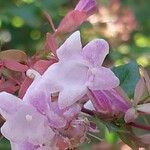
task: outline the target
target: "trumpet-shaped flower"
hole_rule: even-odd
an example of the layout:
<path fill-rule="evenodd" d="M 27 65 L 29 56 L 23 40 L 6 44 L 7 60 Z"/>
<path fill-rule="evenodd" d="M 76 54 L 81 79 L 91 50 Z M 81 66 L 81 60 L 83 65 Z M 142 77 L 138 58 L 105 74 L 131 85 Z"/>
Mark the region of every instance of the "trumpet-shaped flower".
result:
<path fill-rule="evenodd" d="M 132 122 L 137 118 L 138 118 L 139 115 L 144 115 L 142 114 L 149 115 L 150 113 L 150 108 L 149 110 L 150 105 L 149 101 L 150 89 L 150 78 L 147 72 L 147 71 L 142 68 L 141 69 L 141 70 L 143 74 L 143 75 L 138 82 L 135 88 L 134 96 L 133 105 L 132 107 L 128 109 L 125 115 L 125 118 L 124 118 L 126 122 Z M 143 103 L 144 101 L 148 103 Z"/>
<path fill-rule="evenodd" d="M 109 51 L 109 46 L 107 42 L 105 40 L 101 39 L 96 39 L 87 44 L 82 50 L 82 46 L 80 36 L 80 32 L 78 31 L 71 35 L 57 51 L 57 57 L 59 58 L 59 62 L 52 65 L 51 65 L 43 75 L 41 80 L 39 82 L 39 88 L 45 89 L 45 91 L 49 91 L 52 93 L 59 92 L 58 103 L 60 108 L 62 109 L 67 107 L 73 104 L 81 98 L 87 93 L 88 88 L 92 90 L 108 90 L 117 87 L 119 84 L 119 80 L 109 68 L 102 67 L 102 64 L 105 58 Z"/>
<path fill-rule="evenodd" d="M 28 142 L 26 143 L 31 143 L 34 145 L 42 145 L 47 143 L 52 140 L 53 136 L 54 138 L 54 133 L 52 129 L 48 126 L 48 121 L 46 117 L 39 113 L 36 109 L 36 108 L 31 105 L 27 105 L 22 101 L 18 98 L 12 95 L 5 92 L 1 92 L 0 95 L 0 112 L 2 116 L 7 120 L 1 128 L 1 133 L 8 139 L 13 142 L 19 143 Z"/>
<path fill-rule="evenodd" d="M 124 94 L 121 88 L 119 86 L 118 88 L 109 90 L 95 91 L 89 91 L 89 96 L 92 99 L 85 103 L 84 107 L 87 109 L 94 110 L 110 117 L 111 116 L 124 115 L 124 114 L 130 107 L 130 103 L 129 105 L 128 99 Z"/>
<path fill-rule="evenodd" d="M 53 129 L 61 130 L 62 133 L 65 128 L 65 127 L 69 127 L 72 120 L 76 120 L 77 116 L 82 108 L 77 104 L 73 105 L 63 110 L 60 110 L 58 106 L 57 101 L 56 102 L 52 102 L 48 98 L 45 93 L 35 90 L 32 91 L 36 92 L 35 95 L 29 94 L 33 92 L 31 92 L 28 90 L 25 97 L 23 101 L 15 96 L 12 95 L 5 92 L 1 92 L 0 95 L 0 114 L 4 117 L 6 121 L 2 127 L 1 128 L 1 132 L 3 136 L 10 140 L 11 144 L 13 150 L 50 150 L 52 146 L 54 150 L 56 146 L 54 142 L 55 140 L 54 136 L 55 137 L 58 132 L 54 132 Z M 32 86 L 30 87 L 35 86 L 36 81 L 31 84 L 31 85 Z"/>

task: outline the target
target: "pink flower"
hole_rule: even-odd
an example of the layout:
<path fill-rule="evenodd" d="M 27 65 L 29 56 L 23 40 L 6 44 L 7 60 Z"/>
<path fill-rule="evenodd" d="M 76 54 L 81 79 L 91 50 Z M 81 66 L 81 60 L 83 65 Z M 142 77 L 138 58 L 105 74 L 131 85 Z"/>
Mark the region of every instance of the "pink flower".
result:
<path fill-rule="evenodd" d="M 77 104 L 75 104 L 65 109 L 61 110 L 58 106 L 57 97 L 56 99 L 53 103 L 51 100 L 51 96 L 47 93 L 51 93 L 47 89 L 43 87 L 44 88 L 39 88 L 40 82 L 40 80 L 44 77 L 40 76 L 38 78 L 34 80 L 34 81 L 28 89 L 24 97 L 23 96 L 23 100 L 26 104 L 34 106 L 39 112 L 47 117 L 49 124 L 52 128 L 56 128 L 58 129 L 66 127 L 70 122 L 71 121 L 76 118 L 76 116 L 80 113 L 81 109 L 81 107 Z"/>
<path fill-rule="evenodd" d="M 132 107 L 128 109 L 125 115 L 125 118 L 124 118 L 127 123 L 129 122 L 133 122 L 140 114 L 143 115 L 143 114 L 148 115 L 150 114 L 150 104 L 149 102 L 150 98 L 149 100 L 150 92 L 150 78 L 147 72 L 147 71 L 142 68 L 141 69 L 141 70 L 143 74 L 143 75 L 138 82 L 135 88 L 134 96 L 133 105 Z"/>
<path fill-rule="evenodd" d="M 57 51 L 57 57 L 59 58 L 59 62 L 52 65 L 48 68 L 39 81 L 38 88 L 40 88 L 44 90 L 52 93 L 59 92 L 58 103 L 59 107 L 62 109 L 67 107 L 73 104 L 81 98 L 87 93 L 88 88 L 92 90 L 108 90 L 117 87 L 119 84 L 119 80 L 109 68 L 102 67 L 102 64 L 105 58 L 109 51 L 109 47 L 107 42 L 105 40 L 101 39 L 96 39 L 87 44 L 82 50 L 82 46 L 80 36 L 80 32 L 78 31 L 71 35 Z"/>
<path fill-rule="evenodd" d="M 19 143 L 15 142 L 11 142 L 11 149 L 14 150 L 36 150 L 36 147 L 30 143 L 26 142 Z"/>
<path fill-rule="evenodd" d="M 28 147 L 28 150 L 50 150 L 50 149 L 54 150 L 56 149 L 52 147 L 57 147 L 55 141 L 55 136 L 61 132 L 63 133 L 65 131 L 67 136 L 71 133 L 68 133 L 67 135 L 66 128 L 70 127 L 72 121 L 78 119 L 78 115 L 81 111 L 81 107 L 77 104 L 72 105 L 72 106 L 62 110 L 59 109 L 57 101 L 53 102 L 51 102 L 51 98 L 48 96 L 46 92 L 43 92 L 44 89 L 37 89 L 38 80 L 42 78 L 39 74 L 38 76 L 31 85 L 28 89 L 23 99 L 24 100 L 22 100 L 17 97 L 12 95 L 5 92 L 1 92 L 0 95 L 0 114 L 4 117 L 6 121 L 4 124 L 1 128 L 1 132 L 3 136 L 10 140 L 12 147 L 15 150 L 26 150 Z M 68 136 L 64 137 L 65 138 Z"/>
<path fill-rule="evenodd" d="M 132 122 L 140 115 L 138 114 L 143 114 L 150 115 L 150 108 L 149 110 L 150 106 L 150 103 L 145 103 L 147 104 L 143 104 L 135 106 L 127 110 L 126 115 L 125 113 L 125 118 L 124 118 L 127 123 Z"/>
<path fill-rule="evenodd" d="M 123 93 L 119 92 L 121 91 L 117 89 L 112 89 L 110 90 L 105 90 L 93 91 L 89 91 L 89 97 L 91 97 L 91 101 L 89 101 L 83 106 L 86 108 L 92 110 L 96 110 L 96 111 L 109 116 L 123 115 L 130 107 L 130 105 L 127 98 L 124 97 Z"/>
<path fill-rule="evenodd" d="M 6 138 L 12 142 L 20 143 L 20 144 L 25 142 L 33 144 L 38 146 L 49 143 L 53 138 L 55 134 L 48 124 L 48 120 L 44 115 L 40 114 L 36 108 L 31 105 L 28 105 L 26 104 L 18 98 L 12 95 L 5 92 L 1 92 L 0 95 L 0 112 L 2 116 L 7 120 L 1 128 L 1 132 Z"/>
<path fill-rule="evenodd" d="M 81 11 L 85 12 L 88 16 L 92 14 L 96 9 L 97 8 L 96 5 L 96 0 L 80 0 L 76 7 L 75 6 L 75 10 Z"/>
<path fill-rule="evenodd" d="M 78 114 L 80 113 L 81 107 L 77 104 L 75 104 L 63 110 L 60 110 L 58 106 L 57 102 L 50 102 L 50 101 L 44 92 L 41 92 L 33 89 L 34 93 L 34 94 L 28 90 L 23 100 L 23 101 L 15 96 L 12 95 L 5 92 L 1 92 L 0 95 L 0 112 L 2 116 L 7 120 L 1 128 L 1 132 L 5 138 L 7 138 L 11 143 L 12 149 L 17 150 L 53 150 L 57 147 L 56 142 L 58 140 L 57 138 L 60 134 L 65 135 L 65 136 L 61 138 L 68 138 L 68 143 L 70 142 L 69 137 L 72 136 L 73 139 L 79 137 L 73 136 L 69 134 L 73 133 L 69 130 L 67 132 L 66 128 L 73 128 L 72 123 L 78 119 Z M 82 131 L 83 136 L 87 135 L 86 134 L 86 130 Z M 33 87 L 32 86 L 35 82 L 29 87 Z M 79 123 L 83 122 L 79 120 Z M 79 131 L 79 132 L 81 136 L 81 132 Z M 84 125 L 85 127 L 86 129 L 86 125 Z M 36 90 L 36 85 L 35 88 Z M 79 143 L 80 145 L 80 140 Z"/>
<path fill-rule="evenodd" d="M 40 146 L 38 145 L 34 145 L 32 144 L 27 142 L 19 143 L 15 142 L 11 142 L 11 146 L 12 150 L 59 150 L 58 147 L 51 145 L 47 145 L 49 146 L 46 145 L 41 146 L 43 145 Z"/>

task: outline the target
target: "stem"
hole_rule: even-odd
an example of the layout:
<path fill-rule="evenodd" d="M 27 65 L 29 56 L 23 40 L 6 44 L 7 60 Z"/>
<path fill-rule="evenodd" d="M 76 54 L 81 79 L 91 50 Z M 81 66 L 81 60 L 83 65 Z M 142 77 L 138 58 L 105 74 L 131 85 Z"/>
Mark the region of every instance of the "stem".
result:
<path fill-rule="evenodd" d="M 100 141 L 104 140 L 90 133 L 87 133 L 88 135 Z"/>
<path fill-rule="evenodd" d="M 5 137 L 2 135 L 0 135 L 0 141 Z"/>
<path fill-rule="evenodd" d="M 139 128 L 141 129 L 150 131 L 150 126 L 147 126 L 135 123 L 131 122 L 130 124 L 129 122 L 129 125 L 134 127 Z"/>
<path fill-rule="evenodd" d="M 149 125 L 149 123 L 147 119 L 146 120 L 146 116 L 143 116 L 143 117 L 145 124 L 145 125 Z"/>
<path fill-rule="evenodd" d="M 147 126 L 139 124 L 132 122 L 130 123 L 128 123 L 128 125 L 138 128 L 145 130 L 146 130 L 150 131 L 150 126 Z M 82 108 L 82 112 L 83 112 L 91 116 L 95 116 L 95 113 L 92 111 L 88 109 L 84 108 Z"/>
<path fill-rule="evenodd" d="M 150 126 L 147 126 L 139 124 L 132 122 L 128 124 L 128 125 L 138 128 L 145 130 L 146 130 L 150 131 Z M 82 112 L 83 112 L 92 116 L 95 116 L 96 112 L 90 110 L 85 108 L 82 108 Z M 91 98 L 95 101 L 93 102 L 97 102 L 95 100 L 95 97 L 91 91 L 89 89 L 88 95 L 90 99 Z"/>
<path fill-rule="evenodd" d="M 47 19 L 49 22 L 54 32 L 56 31 L 54 24 L 50 15 L 45 11 L 44 14 Z"/>

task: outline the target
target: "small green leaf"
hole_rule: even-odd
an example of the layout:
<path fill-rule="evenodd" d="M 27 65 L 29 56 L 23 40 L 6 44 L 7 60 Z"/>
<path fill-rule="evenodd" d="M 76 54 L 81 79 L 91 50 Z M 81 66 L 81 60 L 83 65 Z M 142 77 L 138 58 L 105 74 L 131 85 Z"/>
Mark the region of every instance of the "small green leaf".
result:
<path fill-rule="evenodd" d="M 118 140 L 118 134 L 115 132 L 108 131 L 107 127 L 105 130 L 105 138 L 107 142 L 111 144 L 115 144 Z"/>
<path fill-rule="evenodd" d="M 79 148 L 79 150 L 91 150 L 92 148 L 93 143 L 86 143 L 82 144 Z"/>
<path fill-rule="evenodd" d="M 123 89 L 128 95 L 131 98 L 133 98 L 134 94 L 134 90 L 137 83 L 140 77 L 139 70 L 139 68 L 137 64 L 138 63 L 132 62 L 125 65 L 123 65 L 116 67 L 112 68 L 112 70 L 119 79 L 120 81 L 120 85 Z"/>
<path fill-rule="evenodd" d="M 0 145 L 0 150 L 10 150 L 10 145 L 9 141 L 4 138 L 2 140 L 1 138 Z"/>

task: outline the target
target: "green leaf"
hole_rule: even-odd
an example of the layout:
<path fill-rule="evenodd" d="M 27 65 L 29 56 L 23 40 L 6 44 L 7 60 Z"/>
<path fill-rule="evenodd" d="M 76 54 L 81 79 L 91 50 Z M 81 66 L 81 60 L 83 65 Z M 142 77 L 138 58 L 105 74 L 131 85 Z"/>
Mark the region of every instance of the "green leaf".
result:
<path fill-rule="evenodd" d="M 4 138 L 0 140 L 0 150 L 10 150 L 10 145 L 9 141 Z"/>
<path fill-rule="evenodd" d="M 140 140 L 140 139 L 135 136 L 133 132 L 131 127 L 129 126 L 127 126 L 125 125 L 120 128 L 123 130 L 129 131 L 127 132 L 123 132 L 125 133 L 118 132 L 118 135 L 121 140 L 133 149 L 138 149 L 136 148 L 140 146 L 141 148 L 143 145 Z"/>
<path fill-rule="evenodd" d="M 82 144 L 79 148 L 79 150 L 91 150 L 92 148 L 92 144 L 94 143 L 86 143 Z"/>
<path fill-rule="evenodd" d="M 131 98 L 133 98 L 134 94 L 134 90 L 137 83 L 140 77 L 139 70 L 139 68 L 137 64 L 138 63 L 132 62 L 125 65 L 123 65 L 116 67 L 112 68 L 112 70 L 119 79 L 120 81 L 120 85 L 123 89 L 128 95 Z"/>
<path fill-rule="evenodd" d="M 107 142 L 111 144 L 115 144 L 118 140 L 118 134 L 116 132 L 112 132 L 108 131 L 107 127 L 105 130 L 105 138 Z"/>

